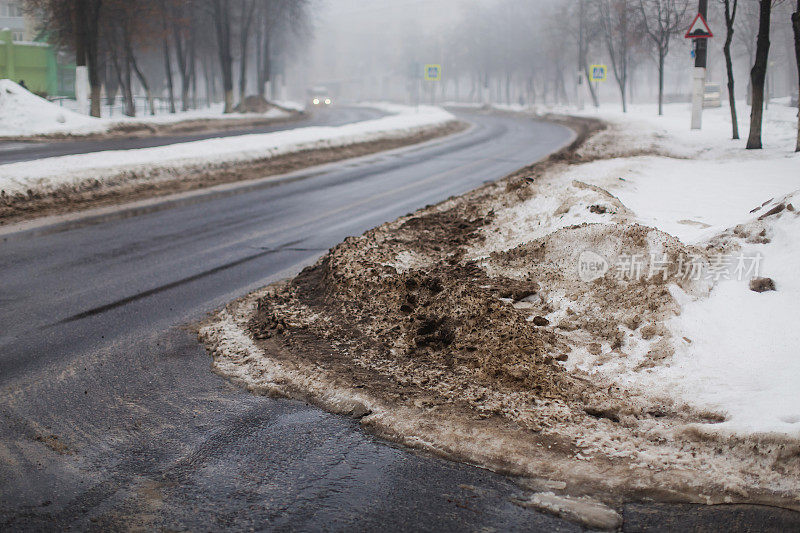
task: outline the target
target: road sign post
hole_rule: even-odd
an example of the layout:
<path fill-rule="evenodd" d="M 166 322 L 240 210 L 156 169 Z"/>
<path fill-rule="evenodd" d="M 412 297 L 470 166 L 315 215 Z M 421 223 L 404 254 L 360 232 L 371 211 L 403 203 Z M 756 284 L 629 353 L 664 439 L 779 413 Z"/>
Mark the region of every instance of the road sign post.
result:
<path fill-rule="evenodd" d="M 707 39 L 714 37 L 707 22 L 708 0 L 699 0 L 698 13 L 687 31 L 685 38 L 692 39 L 695 47 L 694 51 L 695 65 L 693 72 L 692 109 L 691 129 L 700 130 L 702 126 L 702 114 L 704 101 L 707 61 Z"/>
<path fill-rule="evenodd" d="M 599 103 L 599 95 L 600 83 L 607 80 L 608 73 L 608 69 L 607 65 L 599 64 L 595 64 L 590 66 L 590 76 L 589 83 L 594 83 L 595 87 L 595 94 Z"/>
<path fill-rule="evenodd" d="M 442 69 L 441 65 L 437 64 L 425 64 L 423 74 L 423 79 L 427 82 L 437 82 L 441 81 L 442 73 Z M 435 98 L 436 92 L 435 88 L 431 86 L 431 105 L 435 105 Z"/>

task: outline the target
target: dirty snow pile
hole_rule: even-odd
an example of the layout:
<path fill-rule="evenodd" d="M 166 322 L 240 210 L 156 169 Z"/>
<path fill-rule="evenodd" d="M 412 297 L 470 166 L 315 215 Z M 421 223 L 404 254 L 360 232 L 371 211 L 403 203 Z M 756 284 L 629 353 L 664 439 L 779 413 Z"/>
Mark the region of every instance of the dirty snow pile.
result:
<path fill-rule="evenodd" d="M 608 109 L 586 111 L 611 124 L 608 130 L 597 135 L 581 154 L 586 161 L 537 178 L 538 193 L 524 202 L 500 209 L 483 245 L 471 251 L 474 258 L 483 258 L 549 235 L 562 228 L 580 223 L 636 223 L 661 230 L 698 249 L 696 265 L 690 260 L 677 267 L 685 277 L 706 283 L 711 291 L 690 293 L 672 282 L 668 288 L 680 310 L 658 327 L 646 328 L 636 323 L 618 325 L 625 341 L 621 347 L 608 342 L 585 342 L 571 352 L 566 366 L 649 398 L 670 398 L 695 410 L 720 415 L 695 426 L 701 434 L 800 439 L 800 335 L 796 307 L 800 297 L 800 154 L 793 152 L 798 110 L 774 102 L 766 112 L 763 150 L 745 151 L 745 141 L 730 141 L 730 123 L 726 108 L 705 111 L 703 131 L 689 131 L 689 106 L 668 105 L 665 117 L 656 117 L 652 106 L 635 107 L 628 115 Z M 583 259 L 609 275 L 649 275 L 655 255 L 605 256 L 601 245 L 571 250 L 581 269 Z M 554 312 L 544 317 L 556 324 L 575 306 L 568 296 L 554 294 L 548 303 Z M 747 136 L 749 108 L 740 104 L 741 134 Z M 652 353 L 661 354 L 656 364 L 643 364 Z M 753 278 L 770 278 L 757 283 L 750 290 Z M 575 276 L 593 273 L 575 271 Z"/>
<path fill-rule="evenodd" d="M 74 186 L 83 181 L 109 181 L 123 179 L 130 176 L 144 176 L 155 180 L 159 175 L 216 165 L 259 160 L 306 150 L 339 147 L 365 142 L 395 139 L 419 133 L 441 126 L 454 120 L 453 115 L 437 107 L 422 107 L 394 106 L 386 104 L 382 109 L 393 114 L 382 118 L 334 127 L 306 127 L 265 134 L 255 134 L 204 140 L 136 150 L 110 151 L 50 158 L 4 165 L 0 165 L 0 189 L 9 195 L 23 193 L 28 190 L 47 191 L 63 186 Z"/>
<path fill-rule="evenodd" d="M 289 112 L 276 108 L 271 108 L 265 113 L 257 114 L 253 113 L 230 115 L 223 115 L 223 104 L 215 104 L 206 108 L 171 114 L 149 115 L 134 117 L 95 118 L 75 112 L 70 106 L 74 107 L 74 101 L 65 101 L 63 107 L 33 94 L 13 81 L 6 79 L 0 79 L 0 137 L 19 137 L 60 134 L 67 135 L 83 135 L 104 133 L 114 128 L 129 125 L 162 125 L 185 121 L 206 120 L 219 120 L 235 118 L 279 118 L 289 116 Z M 288 102 L 286 109 L 294 109 L 298 105 Z"/>

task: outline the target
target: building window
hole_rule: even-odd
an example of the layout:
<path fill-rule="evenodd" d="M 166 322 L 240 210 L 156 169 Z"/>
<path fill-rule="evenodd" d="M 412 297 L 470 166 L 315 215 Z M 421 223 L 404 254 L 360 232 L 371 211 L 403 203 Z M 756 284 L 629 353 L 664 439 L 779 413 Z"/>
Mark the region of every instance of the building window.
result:
<path fill-rule="evenodd" d="M 23 32 L 13 32 L 12 40 L 15 41 L 22 41 L 26 40 L 23 38 L 25 37 Z"/>
<path fill-rule="evenodd" d="M 17 4 L 13 3 L 2 3 L 0 6 L 0 16 L 5 17 L 9 17 L 16 18 L 23 17 L 23 13 L 21 8 Z"/>

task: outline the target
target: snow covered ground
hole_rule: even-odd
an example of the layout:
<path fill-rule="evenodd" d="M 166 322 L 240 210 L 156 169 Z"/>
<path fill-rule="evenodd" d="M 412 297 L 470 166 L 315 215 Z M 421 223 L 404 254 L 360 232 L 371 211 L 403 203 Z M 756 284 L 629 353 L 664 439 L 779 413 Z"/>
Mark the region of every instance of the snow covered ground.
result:
<path fill-rule="evenodd" d="M 604 345 L 600 350 L 576 349 L 565 363 L 645 396 L 673 398 L 700 411 L 724 414 L 724 422 L 699 424 L 697 430 L 718 435 L 769 435 L 800 440 L 800 328 L 795 307 L 800 299 L 800 154 L 793 152 L 797 125 L 797 110 L 775 102 L 766 113 L 763 138 L 765 150 L 745 151 L 745 141 L 732 141 L 728 108 L 705 110 L 703 131 L 689 131 L 689 105 L 667 105 L 665 117 L 657 117 L 654 106 L 635 106 L 626 115 L 611 107 L 585 111 L 582 115 L 599 117 L 611 124 L 611 131 L 600 133 L 596 139 L 602 146 L 605 137 L 618 156 L 567 167 L 566 171 L 546 176 L 541 186 L 542 194 L 498 212 L 498 220 L 483 249 L 475 250 L 476 257 L 511 248 L 573 224 L 623 222 L 655 227 L 703 250 L 721 243 L 729 256 L 716 258 L 723 267 L 707 280 L 714 287 L 708 295 L 688 295 L 676 286 L 670 288 L 682 311 L 665 323 L 669 331 L 644 341 L 620 325 L 632 342 L 623 351 Z M 672 344 L 675 355 L 645 370 L 640 366 L 645 353 L 663 339 Z M 756 276 L 772 277 L 778 290 L 759 293 L 751 291 L 748 283 Z M 741 135 L 746 138 L 749 127 L 749 107 L 739 104 Z M 591 212 L 591 205 L 600 205 L 603 212 Z"/>
<path fill-rule="evenodd" d="M 191 120 L 204 120 L 242 118 L 279 118 L 289 116 L 288 112 L 274 108 L 263 114 L 246 114 L 224 115 L 222 103 L 207 108 L 171 114 L 145 115 L 134 117 L 97 118 L 77 113 L 66 106 L 60 106 L 34 95 L 11 80 L 0 78 L 0 137 L 17 137 L 54 134 L 82 135 L 106 132 L 121 125 L 142 124 L 166 124 Z M 297 105 L 287 101 L 286 109 L 295 109 Z"/>
<path fill-rule="evenodd" d="M 161 174 L 210 165 L 257 160 L 312 149 L 339 147 L 357 143 L 399 138 L 442 125 L 455 119 L 453 115 L 439 108 L 423 107 L 417 108 L 387 104 L 375 104 L 370 107 L 378 107 L 392 114 L 382 118 L 334 127 L 307 127 L 265 134 L 256 134 L 213 139 L 135 150 L 100 152 L 43 159 L 0 166 L 0 189 L 7 194 L 24 194 L 27 190 L 47 191 L 65 185 L 73 186 L 88 180 L 116 180 L 132 175 L 157 179 Z"/>

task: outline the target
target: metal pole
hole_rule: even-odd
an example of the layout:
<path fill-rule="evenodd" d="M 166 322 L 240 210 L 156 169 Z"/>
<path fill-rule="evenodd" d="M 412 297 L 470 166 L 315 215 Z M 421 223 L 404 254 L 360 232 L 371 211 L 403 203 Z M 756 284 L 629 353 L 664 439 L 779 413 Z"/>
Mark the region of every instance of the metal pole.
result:
<path fill-rule="evenodd" d="M 692 116 L 691 129 L 696 130 L 700 130 L 702 126 L 702 117 L 705 88 L 707 61 L 707 39 L 694 39 L 695 49 L 695 65 L 693 73 Z M 699 0 L 698 12 L 707 20 L 708 6 L 708 0 Z"/>
<path fill-rule="evenodd" d="M 578 109 L 583 111 L 584 107 L 584 80 L 583 63 L 586 61 L 583 55 L 584 39 L 585 9 L 585 0 L 580 0 L 579 5 L 579 31 L 578 54 L 578 64 L 576 82 L 576 98 Z"/>

